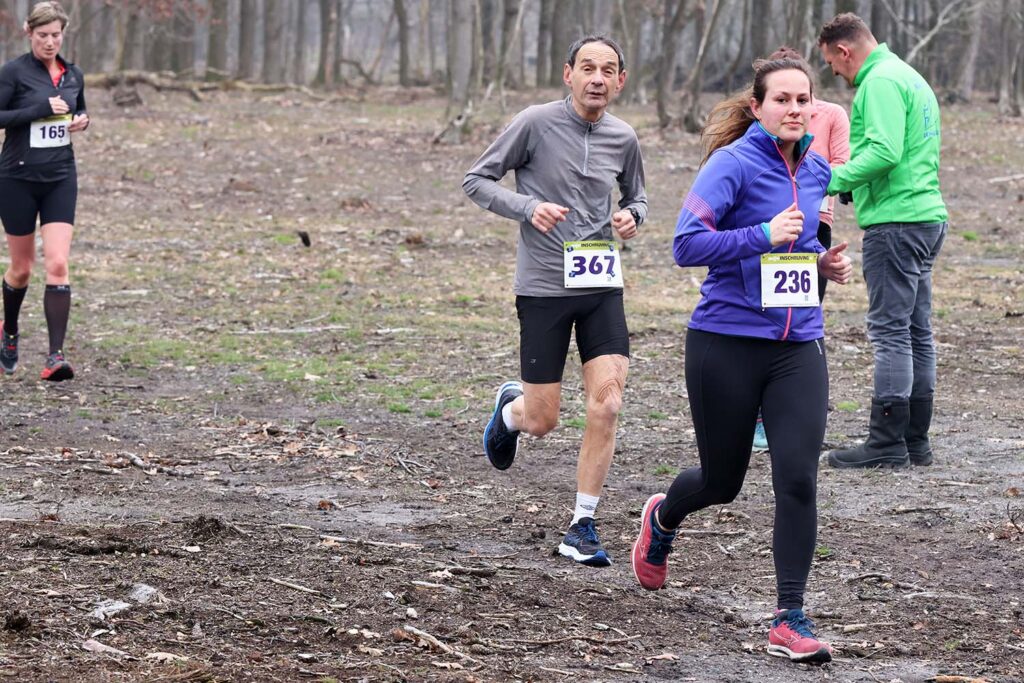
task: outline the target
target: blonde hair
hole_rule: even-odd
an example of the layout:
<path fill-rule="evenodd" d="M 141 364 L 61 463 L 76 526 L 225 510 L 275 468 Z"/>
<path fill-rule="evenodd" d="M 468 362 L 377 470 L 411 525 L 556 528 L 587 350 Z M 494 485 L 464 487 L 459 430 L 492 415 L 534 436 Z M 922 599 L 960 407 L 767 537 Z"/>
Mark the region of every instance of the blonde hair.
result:
<path fill-rule="evenodd" d="M 34 5 L 25 23 L 26 30 L 30 32 L 40 26 L 46 25 L 55 21 L 60 21 L 62 30 L 66 28 L 69 20 L 68 15 L 60 3 L 55 0 L 49 0 L 47 1 L 39 2 Z"/>
<path fill-rule="evenodd" d="M 807 61 L 787 57 L 756 60 L 753 65 L 754 73 L 753 83 L 741 92 L 734 95 L 716 105 L 709 114 L 701 135 L 702 154 L 701 165 L 703 165 L 714 151 L 733 142 L 743 136 L 752 122 L 756 120 L 750 105 L 751 99 L 755 99 L 759 104 L 763 104 L 766 94 L 766 80 L 769 75 L 778 71 L 793 69 L 803 72 L 807 76 L 813 94 L 813 81 Z"/>

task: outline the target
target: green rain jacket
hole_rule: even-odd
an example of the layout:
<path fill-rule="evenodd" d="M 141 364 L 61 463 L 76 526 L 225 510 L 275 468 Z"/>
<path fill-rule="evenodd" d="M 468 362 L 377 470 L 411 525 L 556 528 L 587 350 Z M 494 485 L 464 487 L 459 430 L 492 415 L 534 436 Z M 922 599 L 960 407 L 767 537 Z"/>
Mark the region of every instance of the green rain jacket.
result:
<path fill-rule="evenodd" d="M 947 212 L 939 189 L 940 117 L 937 99 L 926 81 L 910 66 L 891 52 L 883 42 L 870 53 L 854 79 L 857 90 L 852 106 L 850 137 L 851 151 L 850 161 L 834 169 L 828 191 L 830 195 L 852 191 L 857 221 L 863 229 L 881 223 L 935 223 L 947 220 Z"/>

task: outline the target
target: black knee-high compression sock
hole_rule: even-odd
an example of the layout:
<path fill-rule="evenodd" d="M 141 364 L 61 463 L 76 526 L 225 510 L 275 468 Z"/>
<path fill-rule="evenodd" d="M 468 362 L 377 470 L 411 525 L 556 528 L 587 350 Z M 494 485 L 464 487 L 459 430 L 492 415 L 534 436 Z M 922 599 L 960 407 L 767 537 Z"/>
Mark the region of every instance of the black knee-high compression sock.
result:
<path fill-rule="evenodd" d="M 62 350 L 68 323 L 71 301 L 71 285 L 52 285 L 48 284 L 45 289 L 44 296 L 44 309 L 49 335 L 49 354 L 57 353 Z"/>
<path fill-rule="evenodd" d="M 27 291 L 27 286 L 20 288 L 11 287 L 4 278 L 2 286 L 2 293 L 4 313 L 4 330 L 11 335 L 17 335 L 19 330 L 18 323 L 21 307 Z"/>

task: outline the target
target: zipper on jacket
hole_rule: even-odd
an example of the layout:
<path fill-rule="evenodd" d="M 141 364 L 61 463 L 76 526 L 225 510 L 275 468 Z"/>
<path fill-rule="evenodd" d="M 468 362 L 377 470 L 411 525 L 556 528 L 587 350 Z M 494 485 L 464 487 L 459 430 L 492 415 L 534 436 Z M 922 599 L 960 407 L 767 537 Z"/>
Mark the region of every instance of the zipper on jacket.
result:
<path fill-rule="evenodd" d="M 588 123 L 584 138 L 584 144 L 585 150 L 583 168 L 584 175 L 589 175 L 589 145 L 590 135 L 593 129 L 593 123 Z"/>
<path fill-rule="evenodd" d="M 787 174 L 789 175 L 792 187 L 794 203 L 799 211 L 799 202 L 798 192 L 799 186 L 796 179 L 796 175 L 810 148 L 809 144 L 798 159 L 794 169 L 790 171 L 789 165 L 778 144 L 773 140 L 773 144 L 783 161 Z M 792 307 L 787 307 L 786 325 L 780 340 L 787 340 L 790 329 L 793 311 Z M 796 240 L 789 244 L 788 253 L 792 253 L 795 246 Z"/>

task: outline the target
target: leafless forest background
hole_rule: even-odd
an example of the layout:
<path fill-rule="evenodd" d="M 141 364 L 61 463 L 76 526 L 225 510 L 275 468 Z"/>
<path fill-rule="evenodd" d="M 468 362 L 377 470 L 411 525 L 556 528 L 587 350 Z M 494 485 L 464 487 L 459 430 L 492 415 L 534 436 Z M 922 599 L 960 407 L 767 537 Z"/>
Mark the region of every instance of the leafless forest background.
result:
<path fill-rule="evenodd" d="M 867 20 L 877 37 L 919 69 L 949 102 L 969 102 L 978 97 L 996 100 L 1001 114 L 1020 117 L 1024 100 L 1024 0 L 64 0 L 71 17 L 64 53 L 88 73 L 114 75 L 133 72 L 180 80 L 338 89 L 380 84 L 441 88 L 448 95 L 451 111 L 470 119 L 475 105 L 494 96 L 503 104 L 506 91 L 559 86 L 565 48 L 578 36 L 592 32 L 608 33 L 621 41 L 632 80 L 627 96 L 635 103 L 656 103 L 661 126 L 681 125 L 695 131 L 702 122 L 698 92 L 731 90 L 742 85 L 750 62 L 781 44 L 794 46 L 819 65 L 813 50 L 818 27 L 836 12 L 855 11 Z M 6 60 L 25 50 L 19 30 L 33 0 L 0 0 L 0 58 Z M 831 74 L 821 70 L 823 85 L 831 85 Z"/>

